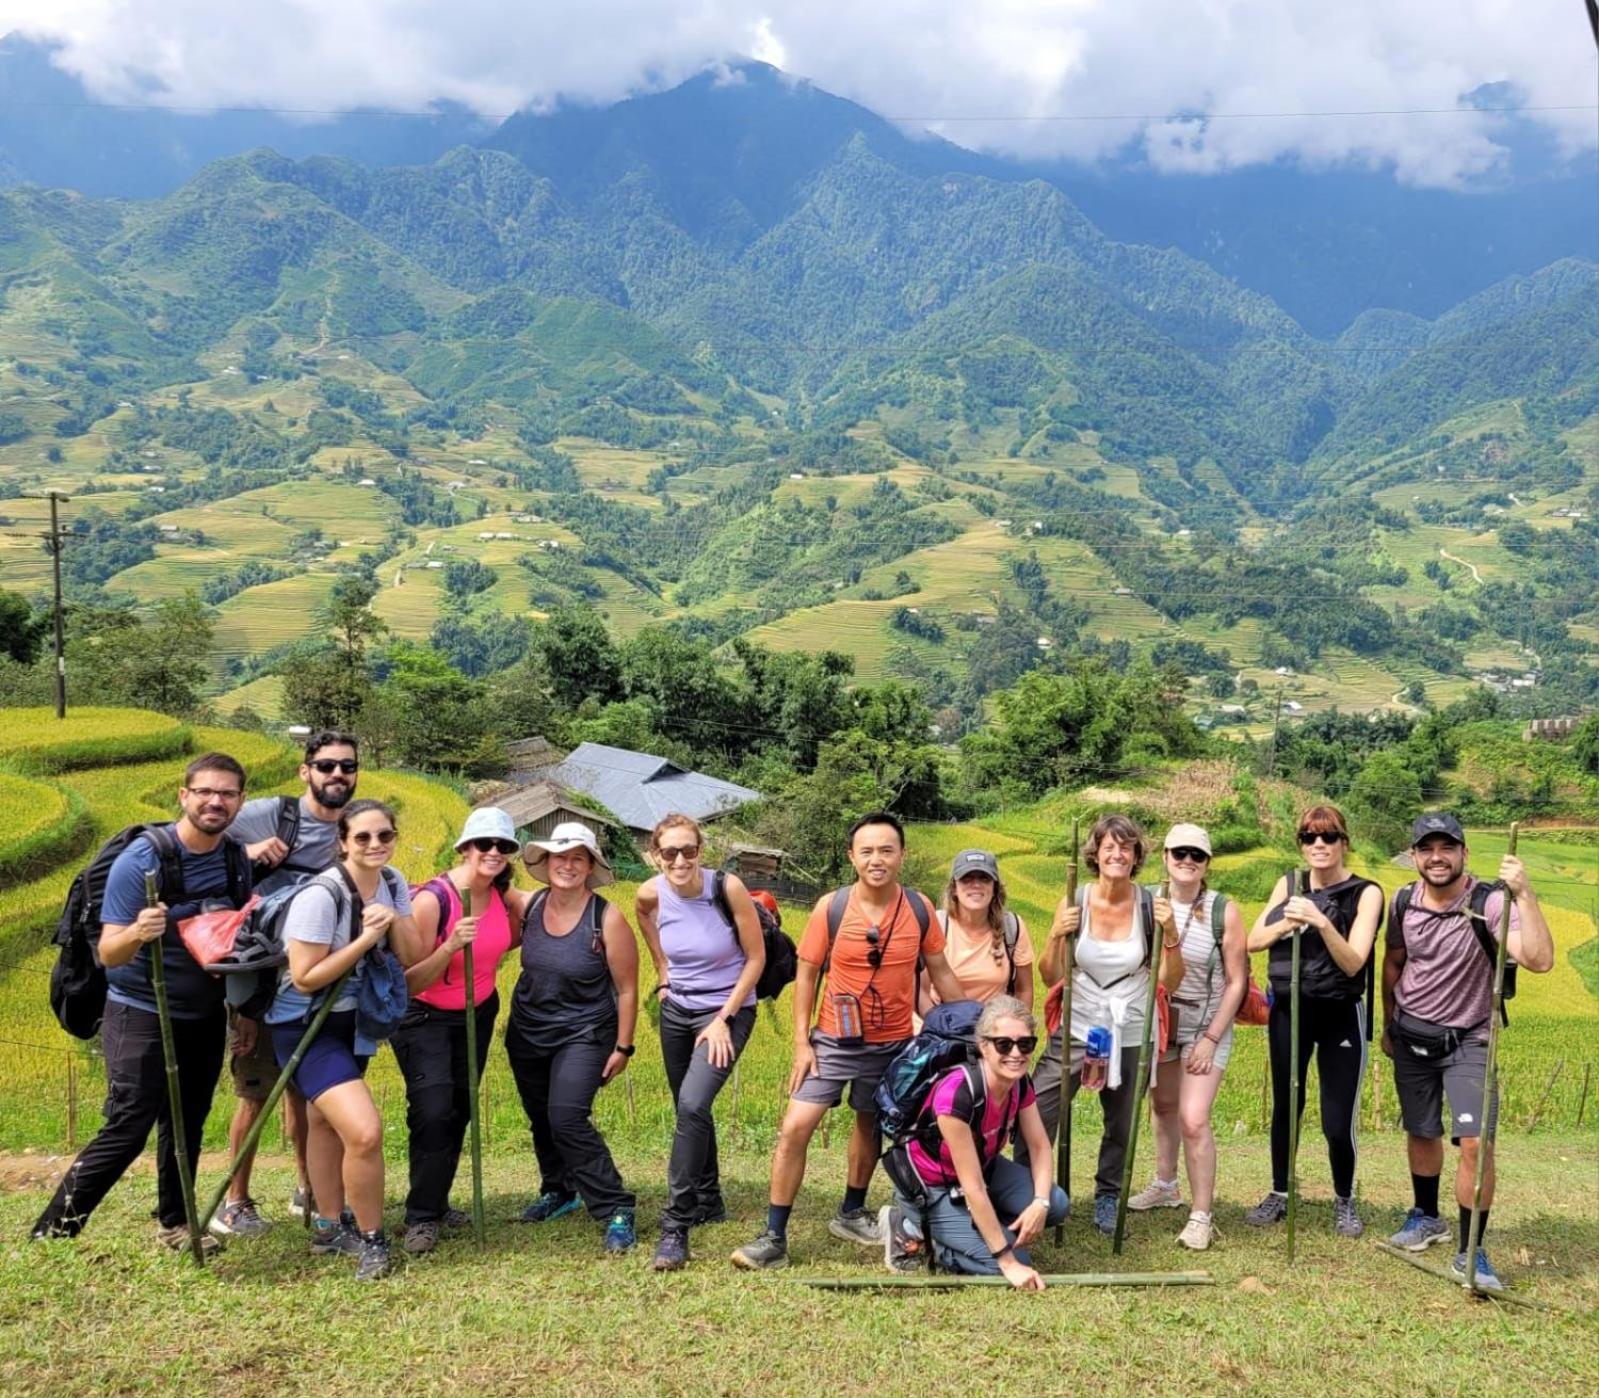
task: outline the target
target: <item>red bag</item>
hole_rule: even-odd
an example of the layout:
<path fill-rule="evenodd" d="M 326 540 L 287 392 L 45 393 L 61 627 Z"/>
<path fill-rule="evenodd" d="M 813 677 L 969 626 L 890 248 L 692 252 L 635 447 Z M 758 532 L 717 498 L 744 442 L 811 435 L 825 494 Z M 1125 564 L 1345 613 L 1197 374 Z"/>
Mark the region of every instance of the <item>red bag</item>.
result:
<path fill-rule="evenodd" d="M 1169 992 L 1163 984 L 1157 984 L 1156 990 L 1157 1046 L 1157 1056 L 1166 1052 L 1170 1045 L 1172 1026 L 1172 1015 Z"/>
<path fill-rule="evenodd" d="M 200 913 L 178 923 L 179 935 L 189 953 L 200 966 L 207 967 L 212 963 L 229 959 L 232 955 L 238 934 L 251 913 L 261 901 L 259 895 L 252 895 L 243 907 L 237 910 L 227 909 Z"/>
<path fill-rule="evenodd" d="M 1164 985 L 1157 985 L 1156 1008 L 1158 1037 L 1157 1044 L 1158 1052 L 1163 1053 L 1169 1048 L 1171 1034 L 1171 1010 L 1169 993 Z M 1047 1035 L 1052 1036 L 1060 1029 L 1063 1018 L 1064 981 L 1055 983 L 1047 993 L 1045 1003 L 1045 1025 Z"/>
<path fill-rule="evenodd" d="M 1236 1023 L 1248 1026 L 1262 1026 L 1268 1024 L 1270 1013 L 1270 1004 L 1266 994 L 1260 987 L 1251 972 L 1249 976 L 1246 994 L 1235 1016 Z"/>

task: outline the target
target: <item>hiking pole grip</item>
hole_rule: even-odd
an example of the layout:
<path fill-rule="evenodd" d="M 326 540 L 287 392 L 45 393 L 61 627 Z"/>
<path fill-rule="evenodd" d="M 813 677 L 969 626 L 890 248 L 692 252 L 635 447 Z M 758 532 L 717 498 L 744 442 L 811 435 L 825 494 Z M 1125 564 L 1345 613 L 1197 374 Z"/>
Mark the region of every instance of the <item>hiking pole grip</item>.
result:
<path fill-rule="evenodd" d="M 1120 1255 L 1124 1240 L 1129 1196 L 1134 1173 L 1136 1152 L 1152 1064 L 1150 1048 L 1156 1018 L 1159 981 L 1160 947 L 1164 934 L 1152 920 L 1145 933 L 1150 939 L 1149 984 L 1139 1054 L 1132 1089 L 1134 1093 L 1134 1108 L 1123 1169 L 1113 1241 L 1113 1254 Z M 1168 897 L 1168 884 L 1160 884 L 1160 898 Z"/>
<path fill-rule="evenodd" d="M 205 1260 L 195 1201 L 193 1180 L 187 1148 L 179 1073 L 165 978 L 163 944 L 165 933 L 163 929 L 163 935 L 149 942 L 150 976 L 156 1006 L 164 1061 L 172 1141 L 176 1158 L 191 1254 L 196 1265 L 203 1268 Z M 154 876 L 146 872 L 144 879 L 147 908 L 158 907 L 160 900 Z"/>
<path fill-rule="evenodd" d="M 1300 1035 L 1301 924 L 1295 924 L 1291 931 L 1290 992 L 1290 1080 L 1288 1104 L 1289 1124 L 1288 1194 L 1286 1220 L 1287 1261 L 1292 1264 L 1295 1258 L 1298 1194 L 1297 1183 L 1297 1155 L 1300 1131 L 1300 1081 L 1301 1075 L 1299 1051 Z M 1303 879 L 1307 886 L 1309 880 L 1296 871 L 1296 875 L 1290 877 L 1289 895 L 1294 896 L 1296 885 Z"/>
<path fill-rule="evenodd" d="M 1477 1293 L 1477 1255 L 1480 1242 L 1483 1182 L 1497 1130 L 1497 1051 L 1501 1018 L 1510 916 L 1513 901 L 1508 887 L 1503 894 L 1489 1013 L 1489 1035 L 1485 1062 L 1482 1112 L 1465 1262 L 1465 1288 L 1468 1293 Z M 1513 822 L 1509 827 L 1507 855 L 1516 855 L 1520 823 Z"/>
<path fill-rule="evenodd" d="M 206 1227 L 222 1205 L 229 1187 L 244 1162 L 252 1159 L 260 1137 L 307 1050 L 320 1032 L 332 1008 L 352 973 L 353 968 L 341 975 L 328 990 L 325 997 L 314 1013 L 288 1061 L 283 1066 L 260 1111 L 234 1155 L 229 1167 L 209 1203 L 204 1215 Z"/>
<path fill-rule="evenodd" d="M 481 1247 L 486 1241 L 484 1213 L 478 1067 L 479 1059 L 476 1018 L 476 989 L 474 947 L 468 942 L 463 948 L 464 981 L 467 987 L 465 1022 L 466 1064 L 468 1078 L 469 1130 L 472 1188 L 472 1222 L 475 1239 Z"/>
<path fill-rule="evenodd" d="M 1071 1031 L 1074 961 L 1074 940 L 1068 935 L 1064 951 L 1064 971 L 1062 991 L 1062 1056 L 1057 1113 L 1057 1182 L 1070 1201 L 1071 1191 L 1071 1124 L 1072 1098 L 1069 1090 Z M 1071 857 L 1066 879 L 1065 894 L 1067 901 L 1075 904 L 1078 884 L 1080 844 L 1080 820 L 1074 817 L 1072 824 Z M 1060 1246 L 1064 1241 L 1064 1219 L 1054 1229 L 1054 1242 Z"/>

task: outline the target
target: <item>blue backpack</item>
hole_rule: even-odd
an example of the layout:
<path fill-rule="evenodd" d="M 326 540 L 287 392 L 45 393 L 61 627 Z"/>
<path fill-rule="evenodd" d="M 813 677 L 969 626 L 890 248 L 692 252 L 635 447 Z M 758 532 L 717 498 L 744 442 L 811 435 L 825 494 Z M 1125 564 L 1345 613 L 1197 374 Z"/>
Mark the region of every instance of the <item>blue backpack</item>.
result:
<path fill-rule="evenodd" d="M 897 1144 L 913 1136 L 919 1128 L 928 1098 L 936 1081 L 952 1069 L 974 1063 L 978 1059 L 975 1032 L 983 1007 L 978 1001 L 957 1001 L 933 1007 L 926 1017 L 922 1032 L 910 1039 L 888 1065 L 877 1088 L 875 1098 L 879 1127 L 886 1137 Z"/>

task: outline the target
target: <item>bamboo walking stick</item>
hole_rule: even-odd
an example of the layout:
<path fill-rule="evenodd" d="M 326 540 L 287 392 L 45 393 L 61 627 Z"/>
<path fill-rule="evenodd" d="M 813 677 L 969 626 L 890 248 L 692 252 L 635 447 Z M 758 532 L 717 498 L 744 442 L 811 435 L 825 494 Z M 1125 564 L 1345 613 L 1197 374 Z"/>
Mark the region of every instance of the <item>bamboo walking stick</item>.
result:
<path fill-rule="evenodd" d="M 1156 1018 L 1159 977 L 1160 947 L 1165 935 L 1158 926 L 1151 925 L 1146 931 L 1150 939 L 1149 986 L 1139 1054 L 1133 1085 L 1135 1105 L 1123 1169 L 1113 1241 L 1113 1254 L 1120 1255 L 1124 1240 L 1128 1200 L 1133 1177 L 1137 1145 L 1152 1065 L 1151 1042 Z M 1168 885 L 1163 881 L 1160 887 L 1160 898 L 1168 897 Z"/>
<path fill-rule="evenodd" d="M 157 1009 L 165 1069 L 172 1142 L 176 1159 L 192 1258 L 197 1266 L 204 1267 L 205 1260 L 194 1192 L 193 1179 L 187 1149 L 179 1071 L 164 973 L 163 936 L 149 942 L 151 982 Z M 157 907 L 160 900 L 154 876 L 147 873 L 144 878 L 147 907 Z"/>
<path fill-rule="evenodd" d="M 1300 1032 L 1301 925 L 1295 925 L 1291 932 L 1290 995 L 1290 1051 L 1288 1192 L 1286 1222 L 1287 1258 L 1291 1265 L 1295 1258 L 1298 1195 L 1297 1182 L 1297 1153 L 1299 1144 L 1301 1072 L 1299 1054 Z M 1308 878 L 1298 870 L 1290 879 L 1290 897 L 1303 881 L 1303 893 L 1308 897 Z"/>
<path fill-rule="evenodd" d="M 1507 888 L 1503 896 L 1490 1007 L 1489 1032 L 1484 1075 L 1483 1104 L 1484 1119 L 1481 1129 L 1465 1260 L 1465 1289 L 1472 1293 L 1481 1293 L 1477 1281 L 1477 1259 L 1480 1241 L 1483 1183 L 1497 1131 L 1497 1051 L 1502 1009 L 1510 914 L 1513 900 Z M 1512 823 L 1509 829 L 1507 855 L 1515 856 L 1520 823 Z"/>
<path fill-rule="evenodd" d="M 1074 939 L 1067 936 L 1064 954 L 1064 974 L 1062 996 L 1062 1057 L 1058 1109 L 1058 1134 L 1057 1181 L 1069 1200 L 1071 1195 L 1071 1126 L 1072 1098 L 1069 1088 L 1074 959 Z M 1078 884 L 1080 841 L 1080 820 L 1074 817 L 1072 825 L 1071 859 L 1067 874 L 1065 894 L 1068 901 L 1075 904 Z M 1054 1228 L 1054 1241 L 1058 1246 L 1064 1242 L 1064 1220 Z"/>
<path fill-rule="evenodd" d="M 476 1011 L 476 990 L 474 948 L 470 942 L 463 947 L 463 968 L 466 987 L 465 1037 L 468 1081 L 469 1129 L 472 1187 L 472 1223 L 475 1239 L 481 1247 L 486 1241 L 482 1173 L 482 1154 Z"/>

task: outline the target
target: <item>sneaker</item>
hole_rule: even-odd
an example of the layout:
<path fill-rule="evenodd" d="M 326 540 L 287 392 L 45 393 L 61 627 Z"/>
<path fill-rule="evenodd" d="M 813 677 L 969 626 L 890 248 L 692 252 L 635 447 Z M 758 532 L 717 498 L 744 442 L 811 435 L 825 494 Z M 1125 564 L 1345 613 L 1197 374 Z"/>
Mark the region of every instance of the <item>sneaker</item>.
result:
<path fill-rule="evenodd" d="M 688 1230 L 681 1228 L 664 1228 L 662 1232 L 651 1264 L 653 1269 L 660 1272 L 681 1270 L 689 1262 L 689 1245 Z"/>
<path fill-rule="evenodd" d="M 1488 1292 L 1504 1292 L 1505 1286 L 1492 1267 L 1484 1249 L 1478 1248 L 1476 1256 L 1476 1283 L 1477 1289 Z M 1466 1253 L 1462 1251 L 1456 1254 L 1451 1269 L 1451 1276 L 1464 1283 L 1466 1279 Z"/>
<path fill-rule="evenodd" d="M 331 1220 L 318 1216 L 313 1217 L 310 1250 L 312 1254 L 322 1256 L 340 1254 L 353 1256 L 359 1254 L 361 1247 L 360 1234 L 356 1228 L 353 1213 L 346 1207 L 337 1219 Z"/>
<path fill-rule="evenodd" d="M 1426 1215 L 1413 1206 L 1407 1213 L 1400 1229 L 1386 1240 L 1393 1247 L 1414 1252 L 1423 1252 L 1432 1244 L 1449 1240 L 1452 1236 L 1450 1226 L 1439 1217 Z"/>
<path fill-rule="evenodd" d="M 1287 1195 L 1269 1192 L 1258 1204 L 1245 1212 L 1245 1222 L 1254 1227 L 1266 1227 L 1282 1222 L 1287 1216 Z"/>
<path fill-rule="evenodd" d="M 527 1223 L 539 1223 L 553 1220 L 581 1208 L 581 1203 L 577 1195 L 551 1191 L 545 1191 L 521 1212 L 520 1221 Z"/>
<path fill-rule="evenodd" d="M 901 1274 L 918 1272 L 925 1263 L 924 1240 L 908 1215 L 897 1203 L 882 1206 L 878 1216 L 878 1227 L 883 1237 L 885 1265 L 890 1272 Z"/>
<path fill-rule="evenodd" d="M 447 1209 L 440 1223 L 443 1229 L 454 1230 L 464 1229 L 471 1226 L 472 1222 L 471 1215 L 465 1211 L 451 1207 Z"/>
<path fill-rule="evenodd" d="M 425 1221 L 407 1225 L 402 1240 L 402 1248 L 406 1254 L 414 1256 L 424 1255 L 434 1250 L 438 1243 L 441 1224 L 437 1221 Z"/>
<path fill-rule="evenodd" d="M 630 1210 L 616 1212 L 610 1219 L 605 1230 L 603 1246 L 606 1255 L 620 1255 L 632 1249 L 637 1242 L 634 1213 Z"/>
<path fill-rule="evenodd" d="M 829 1222 L 828 1231 L 834 1236 L 861 1246 L 875 1248 L 881 1246 L 883 1241 L 876 1217 L 867 1209 L 863 1207 L 850 1210 L 841 1209 Z"/>
<path fill-rule="evenodd" d="M 1156 1179 L 1148 1187 L 1128 1199 L 1128 1207 L 1130 1211 L 1146 1211 L 1158 1208 L 1179 1208 L 1183 1206 L 1179 1185 L 1176 1181 L 1168 1182 Z"/>
<path fill-rule="evenodd" d="M 312 1213 L 312 1208 L 308 1191 L 301 1187 L 296 1187 L 292 1193 L 287 1212 L 292 1216 L 309 1223 Z"/>
<path fill-rule="evenodd" d="M 156 1233 L 157 1241 L 166 1248 L 179 1252 L 184 1252 L 190 1250 L 190 1233 L 186 1224 L 180 1224 L 169 1227 L 157 1226 Z M 201 1236 L 201 1248 L 202 1256 L 209 1258 L 221 1250 L 222 1244 L 218 1238 L 207 1233 Z"/>
<path fill-rule="evenodd" d="M 368 1234 L 355 1234 L 359 1246 L 355 1276 L 357 1281 L 374 1281 L 387 1276 L 392 1271 L 393 1262 L 389 1246 L 382 1229 Z"/>
<path fill-rule="evenodd" d="M 219 1236 L 256 1237 L 268 1231 L 272 1225 L 261 1216 L 253 1200 L 246 1198 L 241 1200 L 227 1203 L 212 1219 L 209 1226 L 211 1232 Z"/>
<path fill-rule="evenodd" d="M 1182 1246 L 1191 1250 L 1201 1251 L 1209 1249 L 1215 1233 L 1214 1225 L 1210 1216 L 1199 1213 L 1192 1213 L 1176 1241 Z"/>
<path fill-rule="evenodd" d="M 1094 1198 L 1094 1227 L 1106 1236 L 1114 1235 L 1118 1208 L 1118 1196 L 1101 1195 Z"/>
<path fill-rule="evenodd" d="M 734 1267 L 744 1270 L 763 1270 L 787 1267 L 789 1259 L 785 1239 L 767 1229 L 752 1242 L 737 1249 L 731 1254 L 730 1261 Z"/>
<path fill-rule="evenodd" d="M 719 1196 L 712 1201 L 702 1202 L 697 1206 L 691 1219 L 691 1226 L 715 1225 L 727 1222 L 728 1216 L 724 1199 Z"/>
<path fill-rule="evenodd" d="M 1334 1198 L 1334 1229 L 1338 1236 L 1355 1240 L 1364 1234 L 1364 1225 L 1359 1216 L 1353 1198 Z"/>

